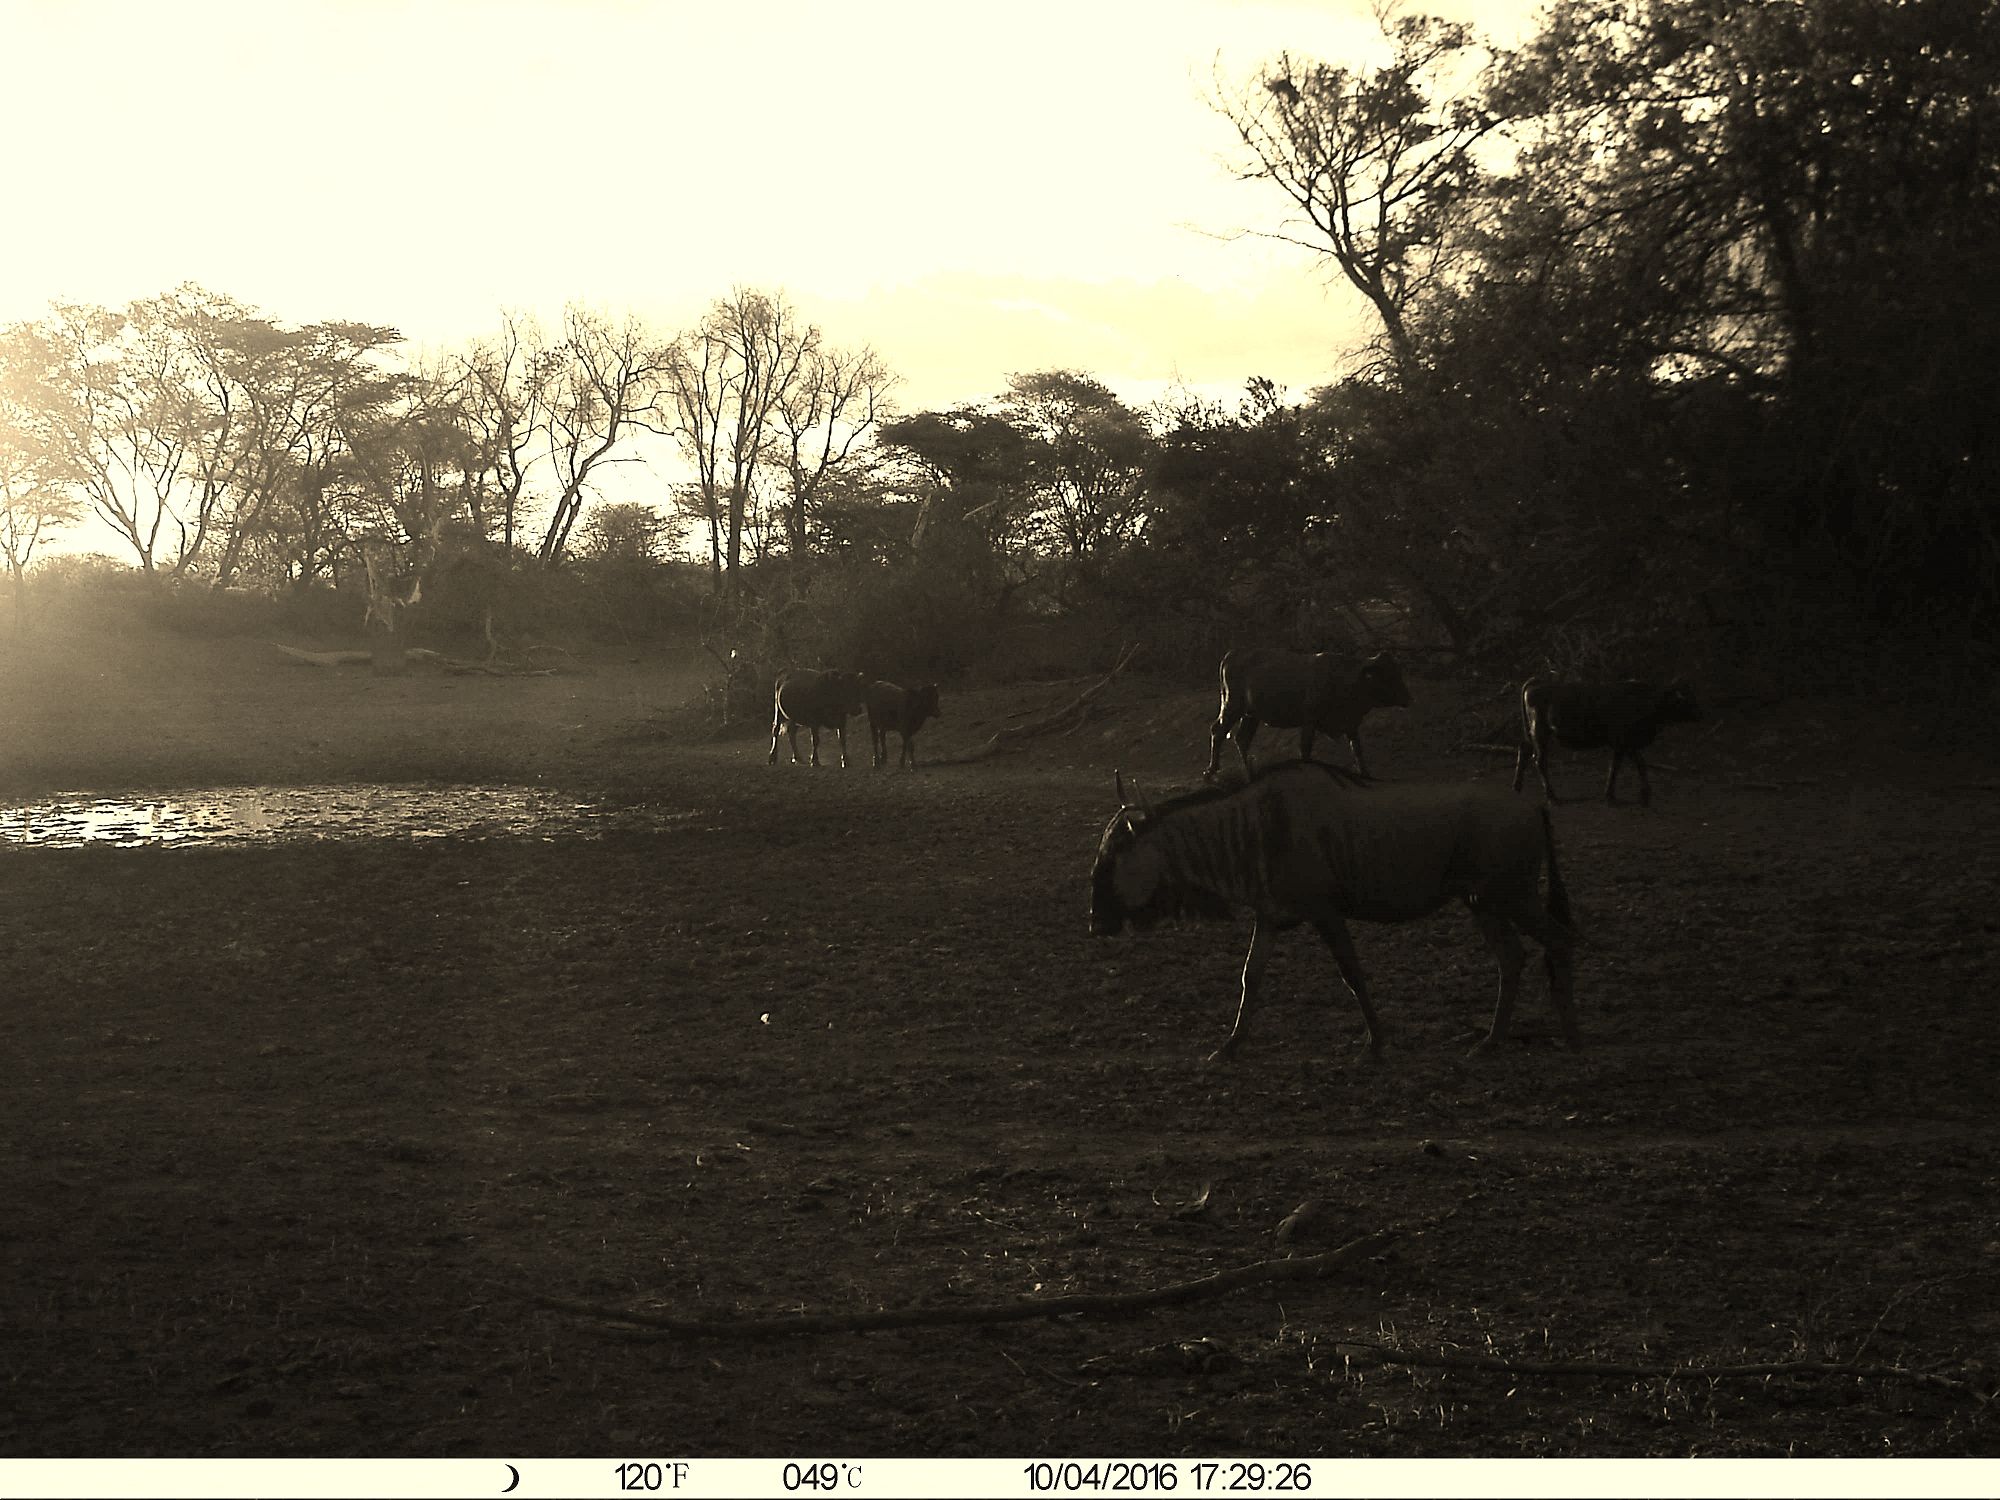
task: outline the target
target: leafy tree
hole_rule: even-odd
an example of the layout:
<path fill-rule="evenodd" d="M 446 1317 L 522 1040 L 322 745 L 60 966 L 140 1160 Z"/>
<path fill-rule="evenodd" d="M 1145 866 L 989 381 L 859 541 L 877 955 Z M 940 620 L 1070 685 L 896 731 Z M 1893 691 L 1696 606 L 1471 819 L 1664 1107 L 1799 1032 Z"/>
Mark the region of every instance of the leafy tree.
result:
<path fill-rule="evenodd" d="M 27 630 L 25 575 L 43 538 L 78 519 L 83 507 L 60 484 L 61 465 L 46 416 L 49 350 L 37 330 L 27 324 L 0 330 L 0 555 L 4 555 L 13 584 L 17 634 Z"/>
<path fill-rule="evenodd" d="M 1351 69 L 1281 55 L 1243 87 L 1218 86 L 1218 104 L 1249 154 L 1244 176 L 1271 182 L 1296 204 L 1306 223 L 1275 236 L 1328 255 L 1379 316 L 1393 368 L 1405 376 L 1414 369 L 1419 351 L 1409 323 L 1414 305 L 1443 283 L 1460 257 L 1481 174 L 1475 148 L 1501 121 L 1465 83 L 1482 50 L 1469 27 L 1426 16 L 1393 17 L 1386 7 L 1377 13 L 1391 49 L 1390 62 L 1376 69 Z"/>
<path fill-rule="evenodd" d="M 583 525 L 578 556 L 594 561 L 660 562 L 664 560 L 672 522 L 653 505 L 641 502 L 609 502 L 595 507 Z"/>
<path fill-rule="evenodd" d="M 1074 371 L 1055 370 L 1011 377 L 997 409 L 1023 436 L 1028 481 L 1034 493 L 1036 539 L 1070 561 L 1091 556 L 1131 536 L 1142 515 L 1145 498 L 1144 476 L 1155 446 L 1146 422 L 1096 379 Z"/>

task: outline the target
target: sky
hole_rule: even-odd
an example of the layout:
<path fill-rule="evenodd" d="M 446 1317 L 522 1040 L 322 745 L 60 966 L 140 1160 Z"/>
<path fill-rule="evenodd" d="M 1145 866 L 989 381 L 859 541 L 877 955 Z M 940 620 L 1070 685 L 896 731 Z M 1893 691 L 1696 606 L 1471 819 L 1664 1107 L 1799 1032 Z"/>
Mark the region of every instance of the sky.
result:
<path fill-rule="evenodd" d="M 676 332 L 736 285 L 782 292 L 839 346 L 872 345 L 901 380 L 896 402 L 906 412 L 992 397 L 1014 372 L 1079 368 L 1139 402 L 1180 385 L 1214 395 L 1261 374 L 1298 394 L 1334 376 L 1370 328 L 1357 302 L 1311 253 L 1253 234 L 1282 227 L 1287 200 L 1231 172 L 1232 127 L 1211 105 L 1217 77 L 1236 84 L 1279 50 L 1335 62 L 1368 60 L 1381 43 L 1366 0 L 1016 0 L 981 6 L 937 0 L 743 0 L 706 6 L 658 0 L 0 0 L 0 142 L 0 323 L 39 316 L 58 298 L 117 307 L 191 280 L 289 323 L 345 318 L 399 327 L 416 345 L 446 348 L 497 329 L 503 309 L 555 319 L 570 300 Z M 1433 0 L 1504 41 L 1526 24 L 1529 0 Z"/>

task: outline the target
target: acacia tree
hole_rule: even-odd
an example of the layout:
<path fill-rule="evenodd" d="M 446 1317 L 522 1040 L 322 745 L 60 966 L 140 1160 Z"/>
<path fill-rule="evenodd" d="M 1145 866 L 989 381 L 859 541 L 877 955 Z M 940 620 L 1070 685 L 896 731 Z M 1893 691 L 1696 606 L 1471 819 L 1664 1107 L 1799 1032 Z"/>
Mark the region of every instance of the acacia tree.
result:
<path fill-rule="evenodd" d="M 237 393 L 239 458 L 230 466 L 229 502 L 222 514 L 215 569 L 217 587 L 231 582 L 251 552 L 262 552 L 300 587 L 308 586 L 326 560 L 338 527 L 327 503 L 328 476 L 346 448 L 346 434 L 395 399 L 400 379 L 376 363 L 377 354 L 402 342 L 397 330 L 359 323 L 327 321 L 292 330 L 259 318 L 244 318 L 226 331 L 221 372 Z"/>
<path fill-rule="evenodd" d="M 1012 376 L 997 408 L 1024 436 L 1029 479 L 1036 497 L 1036 528 L 1042 542 L 1073 562 L 1132 535 L 1146 499 L 1145 474 L 1154 451 L 1154 440 L 1144 421 L 1101 382 L 1075 371 L 1056 370 Z"/>
<path fill-rule="evenodd" d="M 232 388 L 220 369 L 219 330 L 242 310 L 191 286 L 159 298 L 135 303 L 122 314 L 78 304 L 57 304 L 39 334 L 52 355 L 44 412 L 63 480 L 82 493 L 94 512 L 130 546 L 148 579 L 183 576 L 201 555 L 240 460 Z"/>
<path fill-rule="evenodd" d="M 455 542 L 479 543 L 466 526 L 484 467 L 480 441 L 455 398 L 459 392 L 448 378 L 410 379 L 398 409 L 350 428 L 340 472 L 347 547 L 364 565 L 368 592 L 366 627 L 372 635 L 377 672 L 400 672 L 411 612 L 420 603 L 436 569 L 453 555 Z"/>

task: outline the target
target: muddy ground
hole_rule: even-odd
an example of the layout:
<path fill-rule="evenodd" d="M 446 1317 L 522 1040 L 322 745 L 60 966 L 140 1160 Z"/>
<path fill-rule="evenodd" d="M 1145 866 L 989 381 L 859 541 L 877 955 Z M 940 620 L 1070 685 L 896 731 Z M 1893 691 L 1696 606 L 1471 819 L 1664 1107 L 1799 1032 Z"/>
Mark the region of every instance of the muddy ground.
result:
<path fill-rule="evenodd" d="M 45 642 L 0 664 L 0 801 L 64 790 L 418 780 L 548 786 L 648 813 L 585 836 L 360 840 L 221 848 L 0 848 L 0 1452 L 12 1455 L 1994 1455 L 2000 1354 L 2000 1158 L 1992 1090 L 2000 1065 L 2000 783 L 1993 769 L 1928 752 L 1849 702 L 1735 707 L 1662 743 L 1652 809 L 1565 803 L 1557 838 L 1589 941 L 1578 966 L 1586 1051 L 1559 1049 L 1535 968 L 1504 1056 L 1465 1057 L 1491 1009 L 1491 973 L 1469 918 L 1355 930 L 1393 1041 L 1381 1064 L 1356 1066 L 1359 1024 L 1325 953 L 1302 934 L 1281 943 L 1268 1004 L 1234 1065 L 1203 1065 L 1228 1026 L 1248 923 L 1090 939 L 1086 876 L 1118 764 L 1157 794 L 1192 778 L 1206 756 L 1204 695 L 1121 679 L 1092 723 L 1009 756 L 950 762 L 1078 685 L 948 693 L 920 773 L 851 769 L 766 766 L 760 737 L 701 738 L 678 707 L 697 683 L 689 657 L 603 658 L 550 678 L 375 677 L 288 664 L 260 642 L 125 642 L 93 651 Z M 1269 1283 L 1140 1313 L 769 1340 L 646 1334 L 537 1299 L 718 1319 L 1140 1291 L 1399 1227 L 1406 1232 L 1321 1279 Z M 1489 685 L 1416 679 L 1417 707 L 1369 721 L 1378 772 L 1502 780 L 1504 758 L 1452 746 L 1496 712 Z M 1670 1380 L 1674 1364 L 1866 1367 Z M 1579 798 L 1600 785 L 1596 757 L 1563 756 L 1559 783 Z M 1556 1368 L 1509 1374 L 1464 1365 L 1498 1355 Z M 1308 1200 L 1319 1212 L 1281 1244 L 1279 1224 Z M 1365 1347 L 1453 1361 L 1383 1365 Z"/>

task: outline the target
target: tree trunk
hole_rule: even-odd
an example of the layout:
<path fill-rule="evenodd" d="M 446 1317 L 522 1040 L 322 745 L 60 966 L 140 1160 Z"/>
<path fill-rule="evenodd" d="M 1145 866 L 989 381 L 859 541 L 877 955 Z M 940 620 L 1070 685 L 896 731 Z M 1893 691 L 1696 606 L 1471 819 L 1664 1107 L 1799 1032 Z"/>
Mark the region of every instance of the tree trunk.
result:
<path fill-rule="evenodd" d="M 371 614 L 368 626 L 368 637 L 371 655 L 371 672 L 378 676 L 401 676 L 407 669 L 406 644 L 401 626 L 401 610 L 392 607 L 380 614 Z"/>

